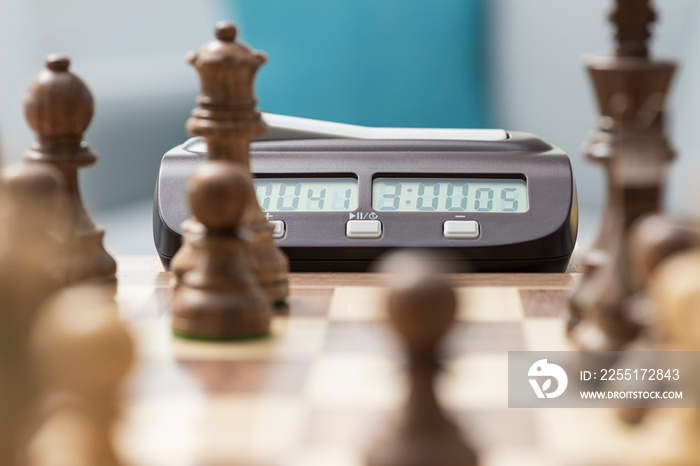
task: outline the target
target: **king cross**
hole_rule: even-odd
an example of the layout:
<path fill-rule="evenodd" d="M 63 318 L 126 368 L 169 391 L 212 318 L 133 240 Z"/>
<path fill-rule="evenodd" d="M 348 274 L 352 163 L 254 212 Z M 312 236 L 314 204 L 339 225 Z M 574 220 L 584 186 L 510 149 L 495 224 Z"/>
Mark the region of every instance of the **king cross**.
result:
<path fill-rule="evenodd" d="M 617 30 L 616 37 L 618 43 L 617 50 L 617 55 L 628 56 L 635 56 L 646 57 L 648 54 L 647 41 L 651 36 L 648 29 L 650 24 L 656 20 L 656 13 L 651 4 L 651 0 L 615 0 L 616 7 L 609 17 L 610 21 L 614 24 Z"/>

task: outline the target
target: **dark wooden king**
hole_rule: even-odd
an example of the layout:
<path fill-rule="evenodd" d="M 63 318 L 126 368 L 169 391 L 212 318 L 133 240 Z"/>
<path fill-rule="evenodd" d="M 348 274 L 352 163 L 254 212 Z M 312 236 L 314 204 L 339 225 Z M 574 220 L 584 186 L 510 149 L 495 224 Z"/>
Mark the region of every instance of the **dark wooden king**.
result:
<path fill-rule="evenodd" d="M 632 319 L 626 306 L 631 290 L 628 243 L 631 227 L 641 216 L 660 211 L 662 204 L 667 166 L 675 156 L 664 132 L 664 112 L 665 102 L 676 66 L 674 62 L 650 58 L 647 43 L 650 37 L 649 25 L 657 18 L 649 0 L 616 0 L 616 7 L 609 17 L 617 29 L 615 53 L 607 55 L 595 55 L 587 58 L 587 68 L 595 89 L 600 116 L 586 149 L 587 160 L 603 165 L 607 175 L 608 196 L 598 235 L 584 259 L 585 271 L 570 300 L 569 332 L 578 346 L 585 350 L 618 350 L 637 335 L 640 324 Z"/>

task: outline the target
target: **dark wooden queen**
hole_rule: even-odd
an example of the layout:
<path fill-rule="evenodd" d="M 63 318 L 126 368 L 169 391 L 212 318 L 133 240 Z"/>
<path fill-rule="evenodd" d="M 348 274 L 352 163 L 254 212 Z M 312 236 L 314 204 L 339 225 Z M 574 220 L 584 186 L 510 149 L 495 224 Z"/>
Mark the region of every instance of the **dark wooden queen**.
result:
<path fill-rule="evenodd" d="M 250 171 L 250 142 L 253 137 L 266 131 L 267 127 L 256 107 L 257 101 L 254 94 L 254 80 L 259 67 L 267 61 L 265 56 L 236 41 L 237 31 L 234 25 L 229 22 L 219 22 L 216 28 L 216 39 L 204 45 L 198 52 L 190 54 L 187 59 L 197 70 L 201 83 L 201 92 L 197 99 L 197 104 L 186 124 L 189 134 L 205 137 L 208 151 L 208 160 L 221 160 L 240 164 Z M 262 213 L 251 183 L 249 200 L 243 223 L 253 234 L 253 241 L 250 247 L 254 274 L 272 303 L 284 302 L 288 294 L 289 259 L 274 245 L 273 229 Z M 194 216 L 183 224 L 183 246 L 173 259 L 172 268 L 179 284 L 185 273 L 193 268 L 196 261 L 197 252 L 191 245 L 191 241 L 204 234 L 204 228 Z"/>

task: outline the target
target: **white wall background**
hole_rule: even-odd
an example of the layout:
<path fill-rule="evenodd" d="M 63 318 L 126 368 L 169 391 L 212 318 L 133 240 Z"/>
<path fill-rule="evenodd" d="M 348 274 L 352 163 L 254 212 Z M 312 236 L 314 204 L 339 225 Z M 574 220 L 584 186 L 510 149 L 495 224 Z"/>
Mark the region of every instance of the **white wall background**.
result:
<path fill-rule="evenodd" d="M 578 184 L 580 205 L 583 211 L 582 233 L 588 238 L 597 218 L 606 191 L 602 169 L 586 162 L 581 149 L 597 115 L 591 86 L 583 66 L 583 56 L 592 52 L 612 50 L 613 28 L 605 21 L 612 4 L 611 0 L 490 0 L 492 7 L 492 68 L 494 72 L 494 90 L 497 120 L 504 127 L 536 133 L 565 150 L 571 157 Z M 678 214 L 700 214 L 696 206 L 700 200 L 697 179 L 700 169 L 700 30 L 700 3 L 695 0 L 656 0 L 657 17 L 651 49 L 654 55 L 679 59 L 681 63 L 669 101 L 668 130 L 679 157 L 671 168 L 667 202 L 669 210 Z"/>
<path fill-rule="evenodd" d="M 19 160 L 33 138 L 23 116 L 22 97 L 31 80 L 43 67 L 43 57 L 50 53 L 67 53 L 72 60 L 71 69 L 89 84 L 96 101 L 95 116 L 86 136 L 88 143 L 100 156 L 97 165 L 81 172 L 86 204 L 93 208 L 106 208 L 151 196 L 160 158 L 168 148 L 178 144 L 185 138 L 184 122 L 192 107 L 199 87 L 195 72 L 184 60 L 185 54 L 213 37 L 213 25 L 222 15 L 220 2 L 176 0 L 121 0 L 112 2 L 83 0 L 0 0 L 0 140 L 5 158 L 10 161 Z"/>

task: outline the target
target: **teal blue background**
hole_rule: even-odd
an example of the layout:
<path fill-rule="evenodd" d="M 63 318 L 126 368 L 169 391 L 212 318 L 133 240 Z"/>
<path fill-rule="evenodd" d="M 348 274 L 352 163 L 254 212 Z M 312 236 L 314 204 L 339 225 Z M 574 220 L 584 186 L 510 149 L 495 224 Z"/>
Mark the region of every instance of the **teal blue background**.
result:
<path fill-rule="evenodd" d="M 239 25 L 241 39 L 268 55 L 269 61 L 260 71 L 256 84 L 256 90 L 262 110 L 267 112 L 373 126 L 439 127 L 489 127 L 487 61 L 485 56 L 486 8 L 482 0 L 239 0 L 230 2 L 232 19 Z"/>

